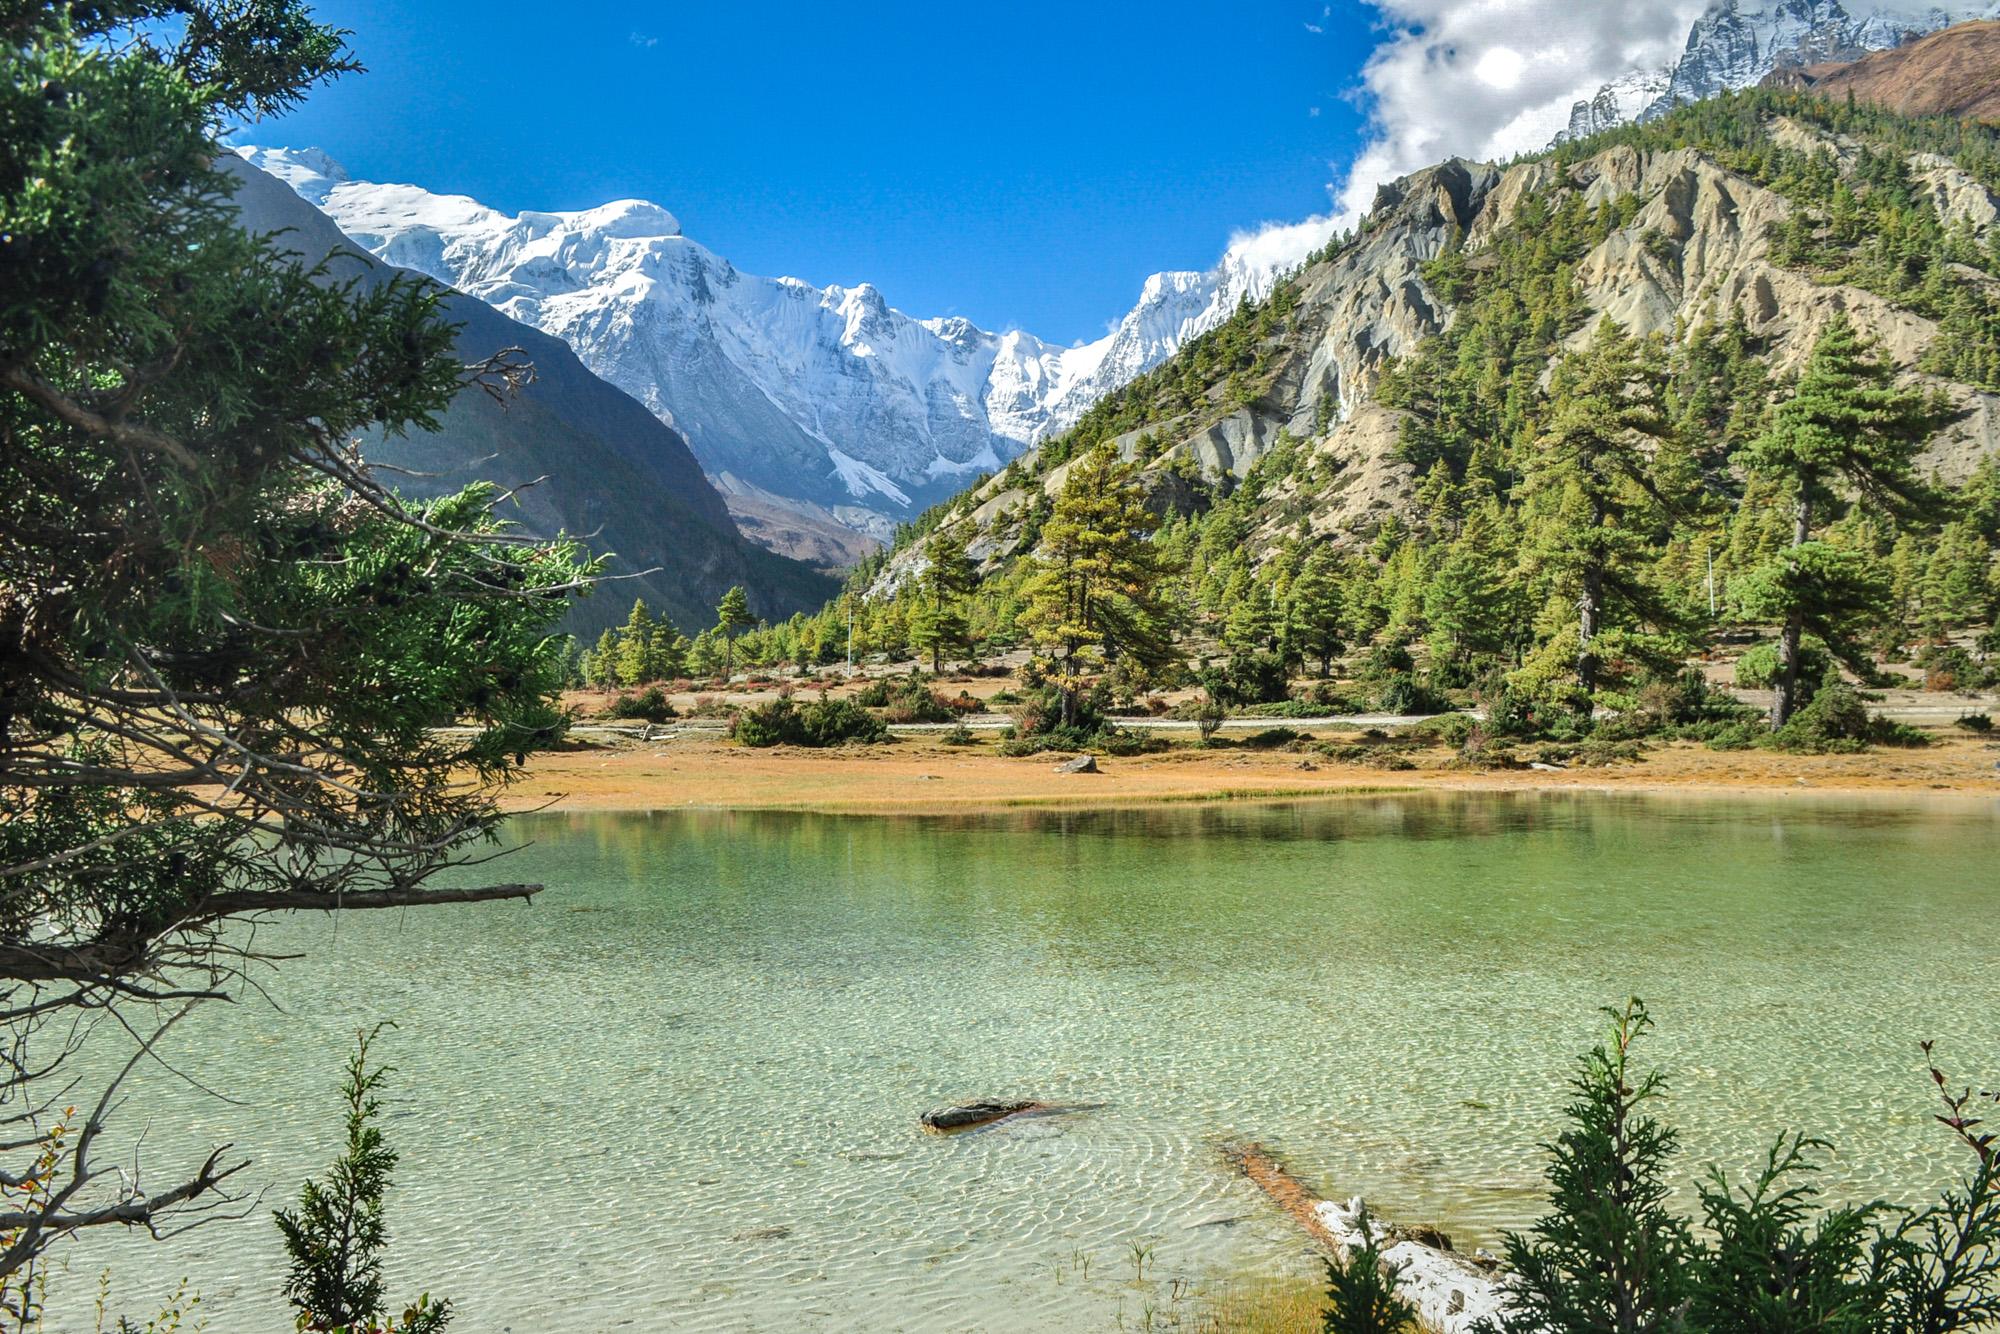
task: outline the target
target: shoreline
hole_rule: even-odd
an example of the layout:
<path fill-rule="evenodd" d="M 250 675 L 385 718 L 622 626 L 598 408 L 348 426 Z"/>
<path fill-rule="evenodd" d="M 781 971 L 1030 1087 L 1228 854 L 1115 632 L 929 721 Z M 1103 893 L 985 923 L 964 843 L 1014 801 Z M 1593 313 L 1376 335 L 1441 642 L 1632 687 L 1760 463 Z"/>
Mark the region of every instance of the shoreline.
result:
<path fill-rule="evenodd" d="M 905 733 L 887 745 L 810 750 L 782 747 L 754 751 L 723 739 L 715 728 L 682 728 L 662 737 L 612 734 L 563 751 L 538 753 L 502 801 L 508 814 L 685 810 L 937 815 L 991 811 L 1094 809 L 1395 794 L 1501 792 L 1819 797 L 2000 799 L 2000 742 L 1944 734 L 1923 750 L 1875 749 L 1861 754 L 1795 755 L 1764 751 L 1716 752 L 1682 741 L 1647 751 L 1644 759 L 1588 768 L 1480 770 L 1449 767 L 1442 748 L 1407 769 L 1338 762 L 1316 753 L 1222 747 L 1119 758 L 1098 757 L 1098 774 L 1058 774 L 1059 753 L 1003 758 L 985 742 L 953 748 L 928 735 Z"/>

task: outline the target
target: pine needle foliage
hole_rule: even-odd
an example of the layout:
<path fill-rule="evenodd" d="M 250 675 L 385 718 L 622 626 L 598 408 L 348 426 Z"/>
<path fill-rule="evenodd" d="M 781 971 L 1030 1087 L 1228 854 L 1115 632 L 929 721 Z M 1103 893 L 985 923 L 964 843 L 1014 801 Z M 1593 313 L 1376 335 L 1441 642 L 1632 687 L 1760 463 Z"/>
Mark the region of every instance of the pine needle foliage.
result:
<path fill-rule="evenodd" d="M 402 1322 L 383 1323 L 383 1263 L 388 1234 L 383 1205 L 400 1155 L 387 1144 L 377 1122 L 382 1106 L 378 1091 L 395 1071 L 387 1066 L 368 1067 L 370 1048 L 387 1022 L 358 1034 L 356 1048 L 347 1065 L 341 1090 L 346 1105 L 344 1152 L 332 1163 L 324 1180 L 304 1182 L 298 1208 L 273 1213 L 290 1262 L 283 1294 L 298 1313 L 298 1329 L 316 1334 L 436 1334 L 451 1318 L 451 1302 L 423 1296 L 406 1311 Z"/>
<path fill-rule="evenodd" d="M 1548 1148 L 1549 1213 L 1525 1235 L 1509 1235 L 1506 1251 L 1512 1271 L 1497 1334 L 1633 1334 L 1647 1330 L 1734 1334 L 1944 1334 L 1989 1327 L 2000 1318 L 2000 1154 L 1977 1112 L 1997 1095 L 1954 1088 L 1934 1064 L 1929 1073 L 1945 1109 L 1934 1118 L 1973 1156 L 1973 1163 L 1934 1205 L 1897 1209 L 1879 1201 L 1826 1207 L 1813 1178 L 1829 1145 L 1797 1131 L 1778 1136 L 1748 1184 L 1735 1185 L 1713 1165 L 1697 1184 L 1703 1228 L 1670 1210 L 1668 1168 L 1679 1139 L 1652 1114 L 1666 1087 L 1659 1073 L 1637 1074 L 1632 1049 L 1652 1026 L 1645 1004 L 1635 998 L 1609 1015 L 1609 1037 L 1584 1057 L 1570 1085 L 1578 1097 L 1564 1110 L 1569 1128 Z"/>
<path fill-rule="evenodd" d="M 1621 1009 L 1603 1011 L 1611 1021 L 1609 1036 L 1582 1059 L 1569 1084 L 1576 1098 L 1564 1111 L 1570 1127 L 1545 1148 L 1549 1153 L 1550 1211 L 1527 1235 L 1509 1234 L 1505 1258 L 1518 1277 L 1514 1309 L 1503 1326 L 1511 1334 L 1547 1329 L 1568 1334 L 1640 1334 L 1685 1328 L 1686 1312 L 1694 1294 L 1689 1262 L 1696 1250 L 1690 1227 L 1668 1209 L 1667 1163 L 1677 1148 L 1677 1133 L 1661 1125 L 1649 1109 L 1664 1094 L 1665 1078 L 1656 1072 L 1639 1075 L 1632 1064 L 1633 1046 L 1653 1025 L 1645 1004 L 1635 998 Z"/>
<path fill-rule="evenodd" d="M 1401 1266 L 1384 1260 L 1369 1214 L 1363 1207 L 1354 1222 L 1366 1241 L 1350 1249 L 1345 1264 L 1327 1263 L 1327 1307 L 1323 1316 L 1323 1334 L 1415 1334 L 1419 1327 L 1417 1309 L 1397 1292 Z"/>

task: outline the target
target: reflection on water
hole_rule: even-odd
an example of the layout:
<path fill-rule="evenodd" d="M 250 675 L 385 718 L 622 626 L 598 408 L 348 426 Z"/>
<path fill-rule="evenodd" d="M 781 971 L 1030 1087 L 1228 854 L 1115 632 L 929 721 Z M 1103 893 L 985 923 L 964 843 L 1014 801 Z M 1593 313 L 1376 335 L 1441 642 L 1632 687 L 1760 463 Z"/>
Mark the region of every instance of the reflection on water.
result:
<path fill-rule="evenodd" d="M 1156 1272 L 1200 1278 L 1301 1265 L 1301 1239 L 1216 1162 L 1217 1141 L 1250 1136 L 1282 1148 L 1307 1180 L 1481 1244 L 1529 1218 L 1568 1057 L 1592 1036 L 1593 1008 L 1637 991 L 1653 1003 L 1691 1160 L 1745 1166 L 1778 1127 L 1801 1124 L 1837 1140 L 1836 1195 L 1922 1193 L 1957 1163 L 1929 1123 L 1915 1040 L 1934 1036 L 1971 1078 L 2000 1066 L 1992 941 L 2000 921 L 2000 814 L 1993 805 L 1930 808 L 1563 797 L 1468 796 L 968 818 L 849 818 L 775 814 L 540 817 L 519 822 L 531 844 L 504 873 L 550 884 L 539 903 L 283 923 L 260 943 L 308 957 L 278 974 L 271 1006 L 215 1007 L 173 1057 L 237 1106 L 148 1074 L 148 1160 L 162 1168 L 227 1139 L 253 1148 L 277 1204 L 334 1151 L 336 1068 L 356 1024 L 394 1018 L 391 1136 L 406 1154 L 391 1208 L 393 1298 L 426 1288 L 458 1298 L 466 1334 L 617 1330 L 1081 1330 L 1113 1327 L 1134 1241 L 1154 1247 Z M 85 1329 L 101 1266 L 128 1312 L 192 1277 L 218 1334 L 284 1329 L 277 1234 L 261 1216 L 159 1244 L 107 1236 L 78 1246 L 52 1300 L 56 1328 Z M 916 1131 L 923 1107 L 988 1094 L 1102 1107 L 943 1139 Z"/>

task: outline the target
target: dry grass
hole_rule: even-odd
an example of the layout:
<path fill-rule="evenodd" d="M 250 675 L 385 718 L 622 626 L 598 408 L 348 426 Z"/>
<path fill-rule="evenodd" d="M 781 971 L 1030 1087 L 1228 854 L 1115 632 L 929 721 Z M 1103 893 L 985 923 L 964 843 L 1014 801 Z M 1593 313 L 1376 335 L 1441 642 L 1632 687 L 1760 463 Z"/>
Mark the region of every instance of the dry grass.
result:
<path fill-rule="evenodd" d="M 567 810 L 707 808 L 849 811 L 939 811 L 1031 805 L 1084 806 L 1282 798 L 1374 790 L 1526 790 L 1943 793 L 2000 796 L 2000 743 L 1945 732 L 1925 751 L 1879 750 L 1860 755 L 1800 756 L 1764 751 L 1718 753 L 1684 742 L 1647 752 L 1644 762 L 1562 771 L 1470 771 L 1449 767 L 1452 753 L 1441 746 L 1418 756 L 1418 768 L 1397 771 L 1282 751 L 1178 750 L 1169 754 L 1100 760 L 1100 775 L 1057 775 L 1054 755 L 1011 760 L 997 755 L 989 741 L 962 748 L 910 736 L 893 744 L 818 751 L 753 751 L 706 736 L 649 741 L 599 734 L 604 744 L 533 756 L 526 776 L 507 798 L 514 810 L 546 806 Z"/>
<path fill-rule="evenodd" d="M 1321 1290 L 1300 1280 L 1238 1284 L 1201 1303 L 1191 1329 L 1197 1334 L 1320 1334 L 1325 1306 Z"/>

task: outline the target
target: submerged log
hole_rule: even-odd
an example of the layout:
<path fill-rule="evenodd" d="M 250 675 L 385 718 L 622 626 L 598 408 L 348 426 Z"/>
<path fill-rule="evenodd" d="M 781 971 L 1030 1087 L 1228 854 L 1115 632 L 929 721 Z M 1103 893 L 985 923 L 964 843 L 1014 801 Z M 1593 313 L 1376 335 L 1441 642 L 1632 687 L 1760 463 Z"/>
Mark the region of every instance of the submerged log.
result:
<path fill-rule="evenodd" d="M 929 1110 L 921 1114 L 920 1120 L 925 1128 L 935 1131 L 952 1131 L 986 1124 L 1020 1113 L 1048 1110 L 1051 1105 L 1033 1101 L 1005 1100 L 981 1100 L 973 1102 Z"/>
<path fill-rule="evenodd" d="M 1399 1228 L 1370 1216 L 1367 1223 L 1385 1266 L 1400 1266 L 1398 1292 L 1415 1307 L 1425 1328 L 1441 1334 L 1470 1334 L 1474 1326 L 1501 1313 L 1506 1291 L 1496 1261 L 1483 1257 L 1465 1257 L 1452 1250 L 1449 1238 L 1433 1227 Z M 1226 1147 L 1222 1154 L 1294 1218 L 1336 1263 L 1346 1264 L 1353 1249 L 1366 1243 L 1359 1224 L 1365 1207 L 1359 1196 L 1344 1204 L 1317 1197 L 1283 1169 L 1259 1144 Z"/>

